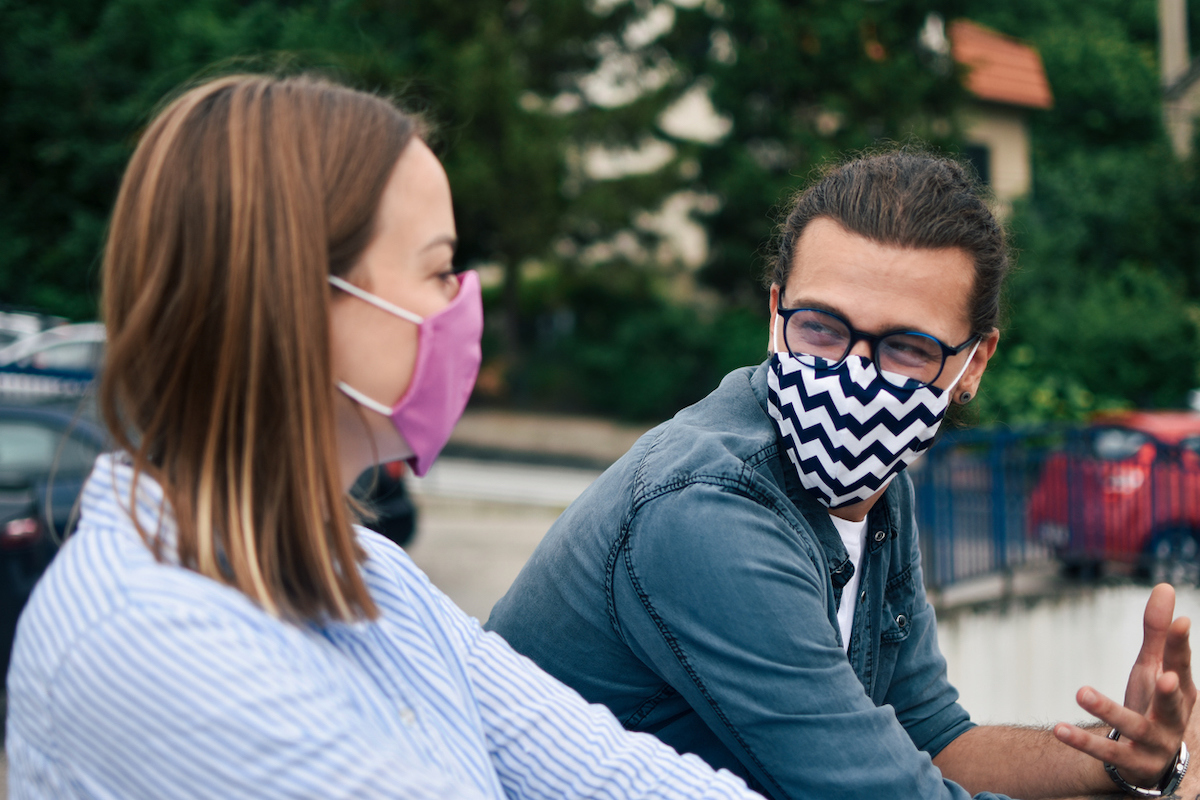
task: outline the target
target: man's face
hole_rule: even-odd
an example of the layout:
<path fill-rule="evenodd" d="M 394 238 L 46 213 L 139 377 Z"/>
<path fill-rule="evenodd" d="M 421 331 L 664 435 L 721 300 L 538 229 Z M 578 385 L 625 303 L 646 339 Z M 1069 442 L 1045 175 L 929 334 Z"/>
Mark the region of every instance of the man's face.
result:
<path fill-rule="evenodd" d="M 796 245 L 792 270 L 782 293 L 777 285 L 771 292 L 772 324 L 776 326 L 774 349 L 784 351 L 783 332 L 775 317 L 776 307 L 811 307 L 835 313 L 861 332 L 876 334 L 898 331 L 914 331 L 928 334 L 953 347 L 967 340 L 971 334 L 967 305 L 974 280 L 974 267 L 970 257 L 962 248 L 932 249 L 905 248 L 882 244 L 848 231 L 832 219 L 821 217 L 809 222 Z M 986 337 L 977 355 L 978 364 L 972 363 L 958 386 L 974 394 L 984 365 L 995 346 L 996 336 Z M 962 369 L 970 355 L 970 349 L 949 358 L 934 386 L 945 388 Z M 858 341 L 851 354 L 871 357 L 869 342 Z"/>

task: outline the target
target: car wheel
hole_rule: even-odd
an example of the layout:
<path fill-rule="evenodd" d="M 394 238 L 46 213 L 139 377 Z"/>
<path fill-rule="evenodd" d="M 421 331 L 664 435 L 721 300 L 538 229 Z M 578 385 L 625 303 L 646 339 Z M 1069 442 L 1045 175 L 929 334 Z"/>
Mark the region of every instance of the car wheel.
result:
<path fill-rule="evenodd" d="M 1103 575 L 1103 562 L 1094 559 L 1080 558 L 1064 558 L 1061 563 L 1061 575 L 1068 580 L 1077 581 L 1096 581 Z"/>
<path fill-rule="evenodd" d="M 1200 542 L 1197 538 L 1197 532 L 1187 528 L 1171 528 L 1160 531 L 1153 536 L 1148 550 L 1149 560 L 1148 571 L 1149 577 L 1154 584 L 1165 582 L 1177 586 L 1200 586 Z"/>

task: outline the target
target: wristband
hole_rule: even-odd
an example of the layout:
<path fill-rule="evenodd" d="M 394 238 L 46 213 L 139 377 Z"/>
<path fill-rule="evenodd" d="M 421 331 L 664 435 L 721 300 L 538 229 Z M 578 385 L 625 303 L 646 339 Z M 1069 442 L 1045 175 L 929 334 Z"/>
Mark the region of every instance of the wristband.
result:
<path fill-rule="evenodd" d="M 1146 798 L 1158 798 L 1172 793 L 1179 785 L 1186 774 L 1189 762 L 1189 753 L 1185 743 L 1181 742 L 1180 748 L 1171 764 L 1156 787 L 1148 789 L 1132 785 L 1121 777 L 1114 766 L 1104 762 L 1104 767 L 1109 776 L 1121 790 L 1132 796 Z M 1107 738 L 1114 741 L 1120 739 L 1120 733 L 1115 728 L 1110 731 Z"/>

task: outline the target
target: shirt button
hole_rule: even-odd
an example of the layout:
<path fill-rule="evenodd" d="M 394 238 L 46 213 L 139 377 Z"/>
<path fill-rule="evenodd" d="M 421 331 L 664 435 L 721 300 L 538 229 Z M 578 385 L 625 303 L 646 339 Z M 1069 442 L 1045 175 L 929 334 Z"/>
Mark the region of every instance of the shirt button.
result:
<path fill-rule="evenodd" d="M 399 718 L 404 725 L 408 727 L 412 727 L 416 725 L 416 713 L 411 709 L 403 707 L 399 709 Z"/>
<path fill-rule="evenodd" d="M 907 623 L 907 617 L 903 614 L 901 614 L 896 617 L 896 623 L 898 627 L 902 629 L 906 627 Z"/>
<path fill-rule="evenodd" d="M 874 541 L 877 543 L 884 541 L 886 534 L 884 530 L 879 530 L 874 533 Z"/>

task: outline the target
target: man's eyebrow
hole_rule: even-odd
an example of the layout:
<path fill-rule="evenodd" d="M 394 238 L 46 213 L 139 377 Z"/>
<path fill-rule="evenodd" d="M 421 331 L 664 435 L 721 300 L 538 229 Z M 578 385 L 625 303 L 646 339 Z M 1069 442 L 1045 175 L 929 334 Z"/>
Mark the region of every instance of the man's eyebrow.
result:
<path fill-rule="evenodd" d="M 423 252 L 434 248 L 441 245 L 448 245 L 452 251 L 456 251 L 458 242 L 456 237 L 448 234 L 435 237 L 420 250 Z"/>
<path fill-rule="evenodd" d="M 802 300 L 796 304 L 784 308 L 811 308 L 835 315 L 849 322 L 849 316 L 840 309 L 818 301 Z M 881 336 L 893 333 L 917 333 L 932 337 L 941 341 L 940 337 L 918 326 L 893 326 L 887 329 L 873 334 Z"/>

